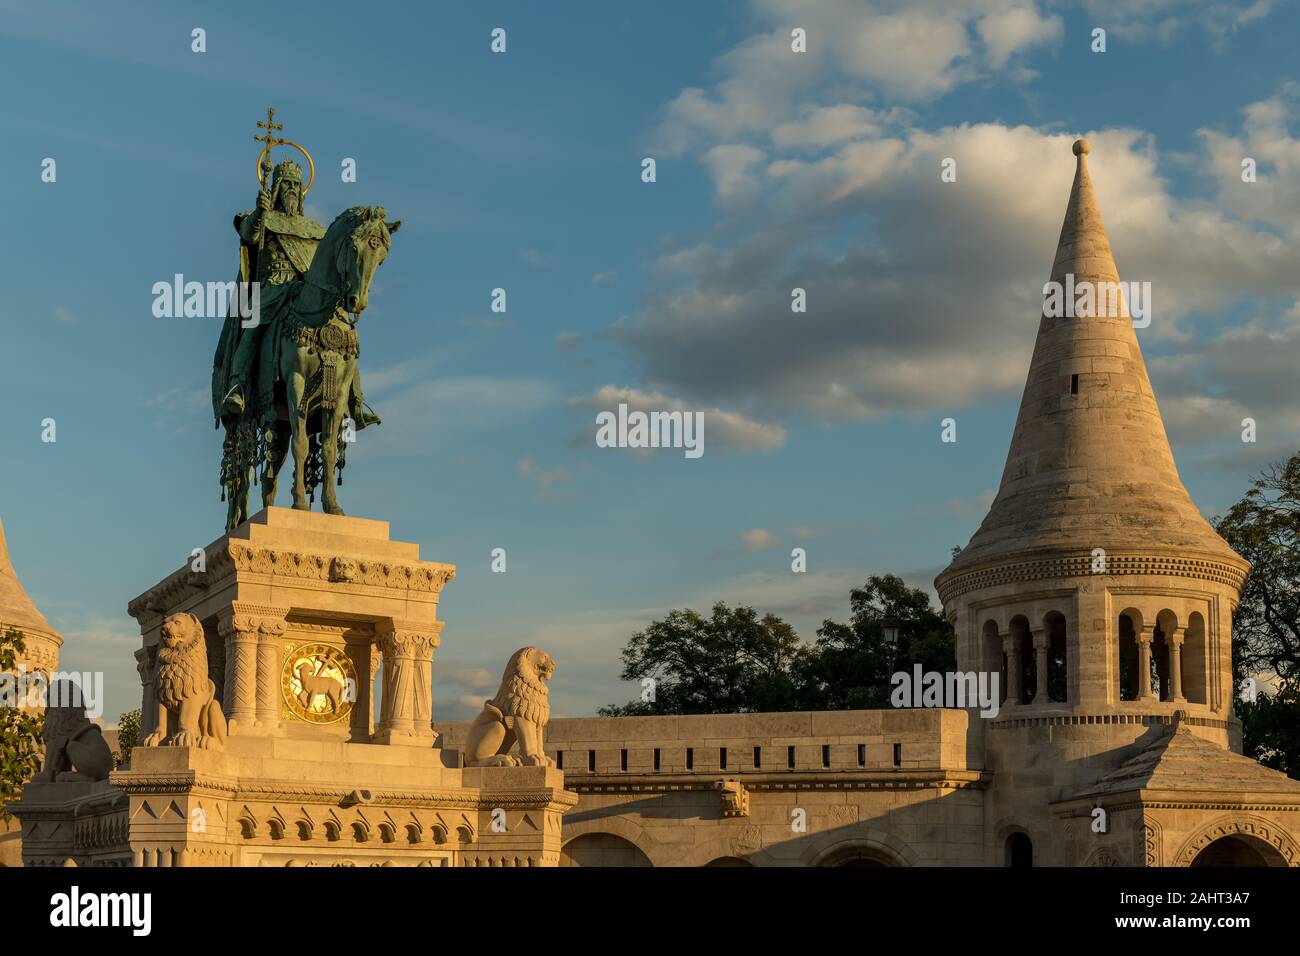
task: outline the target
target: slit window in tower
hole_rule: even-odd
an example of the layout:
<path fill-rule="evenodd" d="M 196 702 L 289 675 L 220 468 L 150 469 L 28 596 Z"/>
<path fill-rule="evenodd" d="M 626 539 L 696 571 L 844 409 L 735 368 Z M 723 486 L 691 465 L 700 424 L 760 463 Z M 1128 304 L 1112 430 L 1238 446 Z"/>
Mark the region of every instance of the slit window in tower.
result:
<path fill-rule="evenodd" d="M 656 772 L 660 770 L 661 753 L 660 748 L 654 748 L 653 753 L 653 768 Z"/>
<path fill-rule="evenodd" d="M 628 768 L 628 751 L 625 749 L 621 749 L 621 770 L 626 772 Z"/>
<path fill-rule="evenodd" d="M 720 769 L 725 770 L 727 769 L 727 748 L 721 747 L 719 750 L 719 765 Z"/>
<path fill-rule="evenodd" d="M 753 764 L 755 769 L 761 769 L 761 746 L 755 746 L 753 749 Z"/>
<path fill-rule="evenodd" d="M 787 764 L 789 769 L 795 769 L 795 746 L 792 745 L 787 747 Z"/>
<path fill-rule="evenodd" d="M 556 766 L 558 770 L 563 770 L 563 760 L 564 752 L 561 750 L 557 751 L 556 760 Z"/>
<path fill-rule="evenodd" d="M 822 766 L 827 769 L 830 765 L 830 745 L 822 745 Z"/>
<path fill-rule="evenodd" d="M 1071 394 L 1078 394 L 1079 390 L 1079 374 L 1072 374 L 1071 379 Z"/>
<path fill-rule="evenodd" d="M 901 765 L 901 743 L 893 743 L 893 765 L 897 767 Z"/>
<path fill-rule="evenodd" d="M 693 770 L 693 748 L 686 748 L 686 770 Z"/>
<path fill-rule="evenodd" d="M 588 768 L 589 772 L 595 772 L 596 766 L 596 753 L 594 749 L 588 751 Z"/>

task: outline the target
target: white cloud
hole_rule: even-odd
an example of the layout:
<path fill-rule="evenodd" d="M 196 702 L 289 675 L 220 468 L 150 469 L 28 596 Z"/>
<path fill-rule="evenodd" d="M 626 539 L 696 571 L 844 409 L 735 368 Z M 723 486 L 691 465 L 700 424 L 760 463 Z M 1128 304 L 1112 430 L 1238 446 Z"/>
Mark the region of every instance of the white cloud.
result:
<path fill-rule="evenodd" d="M 767 161 L 762 198 L 725 204 L 710 237 L 687 236 L 665 250 L 656 273 L 664 280 L 641 314 L 625 323 L 618 336 L 636 355 L 647 381 L 691 401 L 743 408 L 766 421 L 800 414 L 826 421 L 859 419 L 900 411 L 934 412 L 1021 390 L 1075 165 L 1070 145 L 1076 135 L 989 123 L 925 130 L 910 126 L 829 148 L 816 156 L 782 155 Z M 1162 179 L 1155 142 L 1138 130 L 1091 132 L 1090 168 L 1122 277 L 1152 283 L 1156 315 L 1143 343 L 1189 339 L 1188 315 L 1227 307 L 1243 297 L 1272 294 L 1300 297 L 1296 242 L 1203 202 L 1176 198 Z M 958 161 L 957 183 L 939 183 L 940 162 L 950 156 Z M 791 314 L 790 290 L 807 290 L 807 313 Z"/>
<path fill-rule="evenodd" d="M 976 29 L 986 48 L 990 65 L 996 69 L 1001 69 L 1014 54 L 1029 47 L 1060 40 L 1064 29 L 1063 20 L 1058 16 L 1044 16 L 1030 3 L 993 10 L 976 20 Z"/>
<path fill-rule="evenodd" d="M 769 549 L 777 546 L 779 542 L 770 532 L 761 528 L 755 528 L 744 533 L 741 538 L 746 549 L 752 551 Z"/>
<path fill-rule="evenodd" d="M 1030 49 L 1060 41 L 1063 32 L 1060 16 L 1044 14 L 1034 0 L 752 0 L 751 9 L 759 29 L 716 60 L 712 68 L 719 79 L 712 88 L 690 87 L 682 90 L 667 106 L 654 138 L 655 149 L 674 157 L 695 143 L 735 143 L 746 134 L 767 133 L 783 124 L 802 121 L 794 114 L 807 109 L 810 100 L 830 90 L 856 89 L 862 97 L 883 96 L 897 102 L 924 102 L 945 94 L 960 85 L 1011 70 L 1014 57 Z M 807 53 L 791 50 L 791 31 L 796 25 L 807 32 Z"/>

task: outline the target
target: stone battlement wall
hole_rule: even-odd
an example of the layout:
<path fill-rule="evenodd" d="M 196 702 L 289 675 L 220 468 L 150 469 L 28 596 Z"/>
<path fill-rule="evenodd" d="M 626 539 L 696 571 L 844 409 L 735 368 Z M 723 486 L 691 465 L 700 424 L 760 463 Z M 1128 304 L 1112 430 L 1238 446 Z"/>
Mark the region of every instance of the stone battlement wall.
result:
<path fill-rule="evenodd" d="M 586 775 L 630 773 L 708 774 L 757 772 L 949 769 L 982 769 L 983 761 L 982 720 L 972 721 L 965 710 L 947 709 L 882 710 L 604 718 L 553 718 L 546 730 L 546 752 L 561 764 L 570 783 Z M 470 722 L 436 723 L 442 747 L 460 748 Z"/>

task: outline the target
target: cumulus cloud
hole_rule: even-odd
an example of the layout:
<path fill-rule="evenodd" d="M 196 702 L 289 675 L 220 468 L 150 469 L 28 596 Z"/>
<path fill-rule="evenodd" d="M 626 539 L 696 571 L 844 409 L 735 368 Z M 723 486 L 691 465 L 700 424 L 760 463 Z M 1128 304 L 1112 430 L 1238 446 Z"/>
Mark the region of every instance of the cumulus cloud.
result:
<path fill-rule="evenodd" d="M 769 549 L 777 546 L 779 542 L 769 531 L 761 528 L 756 528 L 745 532 L 741 537 L 744 545 L 747 550 L 753 551 Z"/>
<path fill-rule="evenodd" d="M 909 127 L 839 144 L 815 156 L 791 155 L 771 159 L 752 174 L 764 177 L 761 202 L 725 204 L 712 236 L 684 238 L 679 248 L 667 247 L 656 272 L 662 280 L 640 315 L 623 324 L 619 336 L 641 363 L 646 379 L 693 400 L 740 407 L 768 421 L 799 414 L 830 422 L 866 418 L 897 411 L 936 412 L 1021 389 L 1074 171 L 1073 135 L 990 123 L 926 130 Z M 1090 167 L 1121 274 L 1126 279 L 1152 282 L 1157 316 L 1142 341 L 1186 340 L 1192 333 L 1181 321 L 1191 312 L 1224 308 L 1244 296 L 1300 294 L 1296 244 L 1208 203 L 1175 198 L 1161 176 L 1154 140 L 1139 131 L 1120 129 L 1088 134 L 1093 144 Z M 940 183 L 940 162 L 957 159 L 958 182 Z M 791 313 L 791 289 L 806 289 L 807 313 Z M 725 239 L 736 222 L 746 225 L 740 240 Z"/>
<path fill-rule="evenodd" d="M 702 139 L 727 144 L 748 133 L 769 131 L 792 118 L 792 108 L 836 81 L 870 89 L 899 102 L 923 102 L 940 96 L 963 84 L 1008 70 L 1019 53 L 1061 41 L 1061 17 L 1044 12 L 1034 0 L 753 0 L 750 7 L 761 29 L 718 58 L 713 67 L 719 79 L 713 88 L 686 87 L 668 104 L 654 139 L 657 149 L 673 156 Z M 794 53 L 791 48 L 791 30 L 796 27 L 806 30 L 807 53 Z M 850 120 L 848 114 L 820 119 L 824 123 Z"/>
<path fill-rule="evenodd" d="M 930 413 L 1020 391 L 1075 165 L 1069 147 L 1076 134 L 992 122 L 924 129 L 911 106 L 940 97 L 966 82 L 1013 81 L 1027 72 L 1026 56 L 1062 43 L 1063 25 L 1054 5 L 1026 0 L 866 0 L 751 0 L 756 30 L 714 62 L 712 84 L 684 89 L 667 103 L 655 137 L 669 152 L 692 154 L 711 176 L 718 216 L 710 229 L 666 243 L 655 265 L 656 284 L 639 312 L 611 331 L 632 353 L 644 381 L 685 401 L 735 408 L 765 422 L 805 416 L 832 423 L 897 412 Z M 1172 159 L 1216 176 L 1220 193 L 1211 200 L 1178 196 L 1165 181 L 1156 141 L 1140 129 L 1113 129 L 1092 133 L 1091 171 L 1122 277 L 1151 283 L 1156 317 L 1140 337 L 1147 353 L 1214 340 L 1193 321 L 1262 297 L 1289 303 L 1300 296 L 1300 144 L 1288 132 L 1296 88 L 1286 87 L 1276 96 L 1247 107 L 1239 131 L 1201 130 L 1202 153 Z M 1269 13 L 1268 1 L 1243 8 L 1186 0 L 1124 0 L 1088 6 L 1089 14 L 1119 33 L 1163 34 L 1192 22 L 1220 37 Z M 1194 423 L 1196 410 L 1234 416 L 1250 387 L 1227 342 L 1223 355 L 1200 354 L 1200 375 L 1169 388 L 1174 423 Z M 1260 160 L 1261 182 L 1244 190 L 1239 177 L 1243 154 Z M 790 53 L 791 27 L 807 30 L 808 53 Z M 957 162 L 957 182 L 940 183 L 939 164 L 949 157 Z M 790 311 L 794 288 L 806 290 L 807 312 Z M 1271 329 L 1275 347 L 1293 332 Z"/>

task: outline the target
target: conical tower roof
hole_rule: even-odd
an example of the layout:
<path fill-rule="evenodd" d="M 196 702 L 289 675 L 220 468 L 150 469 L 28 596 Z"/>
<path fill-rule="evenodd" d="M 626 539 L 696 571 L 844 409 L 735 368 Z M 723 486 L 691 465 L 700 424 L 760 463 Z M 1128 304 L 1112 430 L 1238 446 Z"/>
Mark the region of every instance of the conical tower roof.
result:
<path fill-rule="evenodd" d="M 62 644 L 62 637 L 52 627 L 30 599 L 18 578 L 10 559 L 2 521 L 0 521 L 0 631 L 17 630 L 29 637 L 44 637 L 52 640 L 57 644 Z"/>
<path fill-rule="evenodd" d="M 940 583 L 955 572 L 1051 553 L 1088 554 L 1097 548 L 1124 553 L 1170 554 L 1223 561 L 1245 570 L 1249 565 L 1232 551 L 1199 512 L 1179 478 L 1125 299 L 1120 297 L 1118 309 L 1099 307 L 1090 315 L 1048 315 L 1046 302 L 1000 487 L 981 527 L 940 577 Z M 1050 278 L 1068 289 L 1068 275 L 1077 289 L 1084 283 L 1118 283 L 1119 277 L 1087 168 L 1088 142 L 1074 142 L 1077 168 Z"/>

